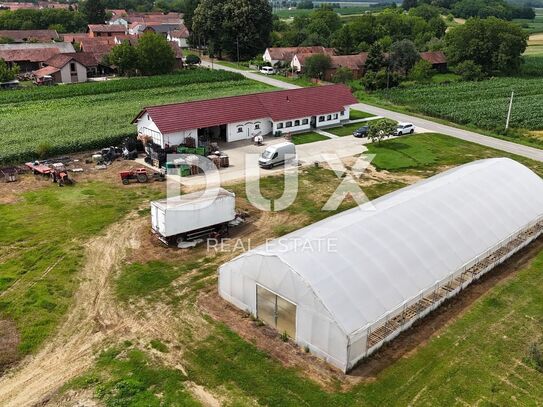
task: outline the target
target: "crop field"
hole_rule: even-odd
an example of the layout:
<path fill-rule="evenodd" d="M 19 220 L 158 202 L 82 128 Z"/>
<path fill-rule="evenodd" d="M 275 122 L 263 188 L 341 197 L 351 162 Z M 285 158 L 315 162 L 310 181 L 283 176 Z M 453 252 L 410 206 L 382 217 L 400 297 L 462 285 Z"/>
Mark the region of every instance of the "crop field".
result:
<path fill-rule="evenodd" d="M 491 130 L 504 130 L 511 91 L 515 91 L 515 96 L 511 120 L 511 128 L 535 130 L 543 129 L 543 105 L 541 101 L 543 97 L 543 79 L 505 78 L 498 78 L 479 82 L 466 82 L 444 85 L 440 84 L 424 85 L 396 89 L 378 92 L 378 96 L 393 104 L 405 106 L 410 110 L 445 119 L 461 124 L 470 125 Z"/>
<path fill-rule="evenodd" d="M 55 155 L 95 148 L 118 142 L 124 137 L 135 134 L 135 128 L 131 121 L 142 107 L 152 105 L 249 93 L 271 89 L 266 85 L 247 80 L 240 75 L 223 71 L 198 70 L 183 71 L 176 74 L 150 78 L 134 78 L 110 81 L 101 83 L 91 83 L 0 92 L 0 113 L 3 136 L 0 141 L 0 163 L 11 161 L 22 161 L 36 158 L 40 155 Z"/>

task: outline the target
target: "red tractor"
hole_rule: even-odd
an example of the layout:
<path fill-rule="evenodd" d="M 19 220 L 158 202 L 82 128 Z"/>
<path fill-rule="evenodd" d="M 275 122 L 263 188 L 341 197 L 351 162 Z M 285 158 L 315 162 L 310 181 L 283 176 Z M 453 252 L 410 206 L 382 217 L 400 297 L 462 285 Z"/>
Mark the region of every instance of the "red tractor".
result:
<path fill-rule="evenodd" d="M 159 181 L 165 181 L 165 176 L 161 173 L 154 173 L 150 176 L 145 168 L 136 168 L 138 169 L 124 171 L 120 172 L 121 181 L 124 185 L 128 185 L 132 179 L 133 180 L 139 183 L 147 183 L 151 179 Z"/>

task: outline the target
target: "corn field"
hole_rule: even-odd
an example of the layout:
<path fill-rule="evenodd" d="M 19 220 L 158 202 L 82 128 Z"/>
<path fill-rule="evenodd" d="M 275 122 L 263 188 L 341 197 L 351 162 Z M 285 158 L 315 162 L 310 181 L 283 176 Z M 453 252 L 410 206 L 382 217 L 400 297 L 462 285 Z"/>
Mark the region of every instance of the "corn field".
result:
<path fill-rule="evenodd" d="M 268 86 L 247 80 L 240 75 L 222 71 L 197 70 L 184 71 L 177 74 L 157 77 L 114 80 L 101 83 L 90 83 L 7 91 L 0 91 L 0 120 L 3 136 L 0 140 L 0 163 L 25 161 L 35 159 L 44 154 L 51 156 L 98 148 L 117 143 L 127 136 L 135 135 L 135 126 L 130 122 L 144 106 L 226 96 L 268 90 Z"/>
<path fill-rule="evenodd" d="M 421 85 L 378 92 L 379 96 L 395 104 L 406 106 L 412 110 L 431 116 L 442 118 L 461 124 L 467 124 L 482 128 L 493 130 L 504 129 L 511 94 L 513 90 L 515 94 L 510 126 L 514 128 L 537 130 L 543 129 L 543 79 L 507 78 L 497 78 L 479 82 L 462 82 L 445 85 L 441 84 Z"/>

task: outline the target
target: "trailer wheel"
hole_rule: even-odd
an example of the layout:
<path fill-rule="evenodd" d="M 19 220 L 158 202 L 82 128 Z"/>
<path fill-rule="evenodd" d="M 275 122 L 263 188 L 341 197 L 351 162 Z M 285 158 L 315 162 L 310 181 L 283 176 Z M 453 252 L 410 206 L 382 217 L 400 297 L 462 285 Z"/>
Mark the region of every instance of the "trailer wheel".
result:
<path fill-rule="evenodd" d="M 129 180 L 127 179 L 123 179 L 122 182 L 124 185 L 128 185 L 129 184 Z"/>

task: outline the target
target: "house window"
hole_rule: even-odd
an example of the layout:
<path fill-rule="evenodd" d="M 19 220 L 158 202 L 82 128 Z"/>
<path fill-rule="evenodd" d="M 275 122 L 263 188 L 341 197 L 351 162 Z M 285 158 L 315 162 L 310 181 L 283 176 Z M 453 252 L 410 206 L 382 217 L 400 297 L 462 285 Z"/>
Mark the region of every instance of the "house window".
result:
<path fill-rule="evenodd" d="M 76 72 L 76 65 L 73 61 L 71 64 L 70 62 L 70 70 L 72 74 L 75 74 Z"/>
<path fill-rule="evenodd" d="M 303 119 L 302 121 L 302 125 L 307 125 L 309 123 L 308 119 Z"/>
<path fill-rule="evenodd" d="M 321 122 L 325 121 L 325 116 L 320 116 L 319 118 L 319 122 Z"/>
<path fill-rule="evenodd" d="M 259 123 L 255 123 L 254 128 L 256 129 L 260 129 L 260 124 Z"/>
<path fill-rule="evenodd" d="M 338 114 L 336 114 L 338 113 L 334 114 L 334 118 L 333 116 L 334 120 L 338 119 Z"/>
<path fill-rule="evenodd" d="M 283 127 L 283 123 L 278 123 L 277 126 L 278 129 L 282 129 Z"/>
<path fill-rule="evenodd" d="M 242 133 L 243 131 L 243 127 L 238 127 L 237 129 L 237 133 Z"/>
<path fill-rule="evenodd" d="M 288 121 L 287 123 L 286 121 L 286 126 L 284 127 L 290 128 L 288 127 L 292 127 L 292 121 Z"/>
<path fill-rule="evenodd" d="M 294 125 L 295 126 L 299 126 L 300 124 L 300 120 L 295 120 Z"/>
<path fill-rule="evenodd" d="M 332 116 L 330 115 L 327 116 L 327 121 L 331 120 L 332 118 Z"/>
<path fill-rule="evenodd" d="M 344 111 L 342 111 L 341 114 L 341 116 L 345 116 L 346 112 Z"/>

